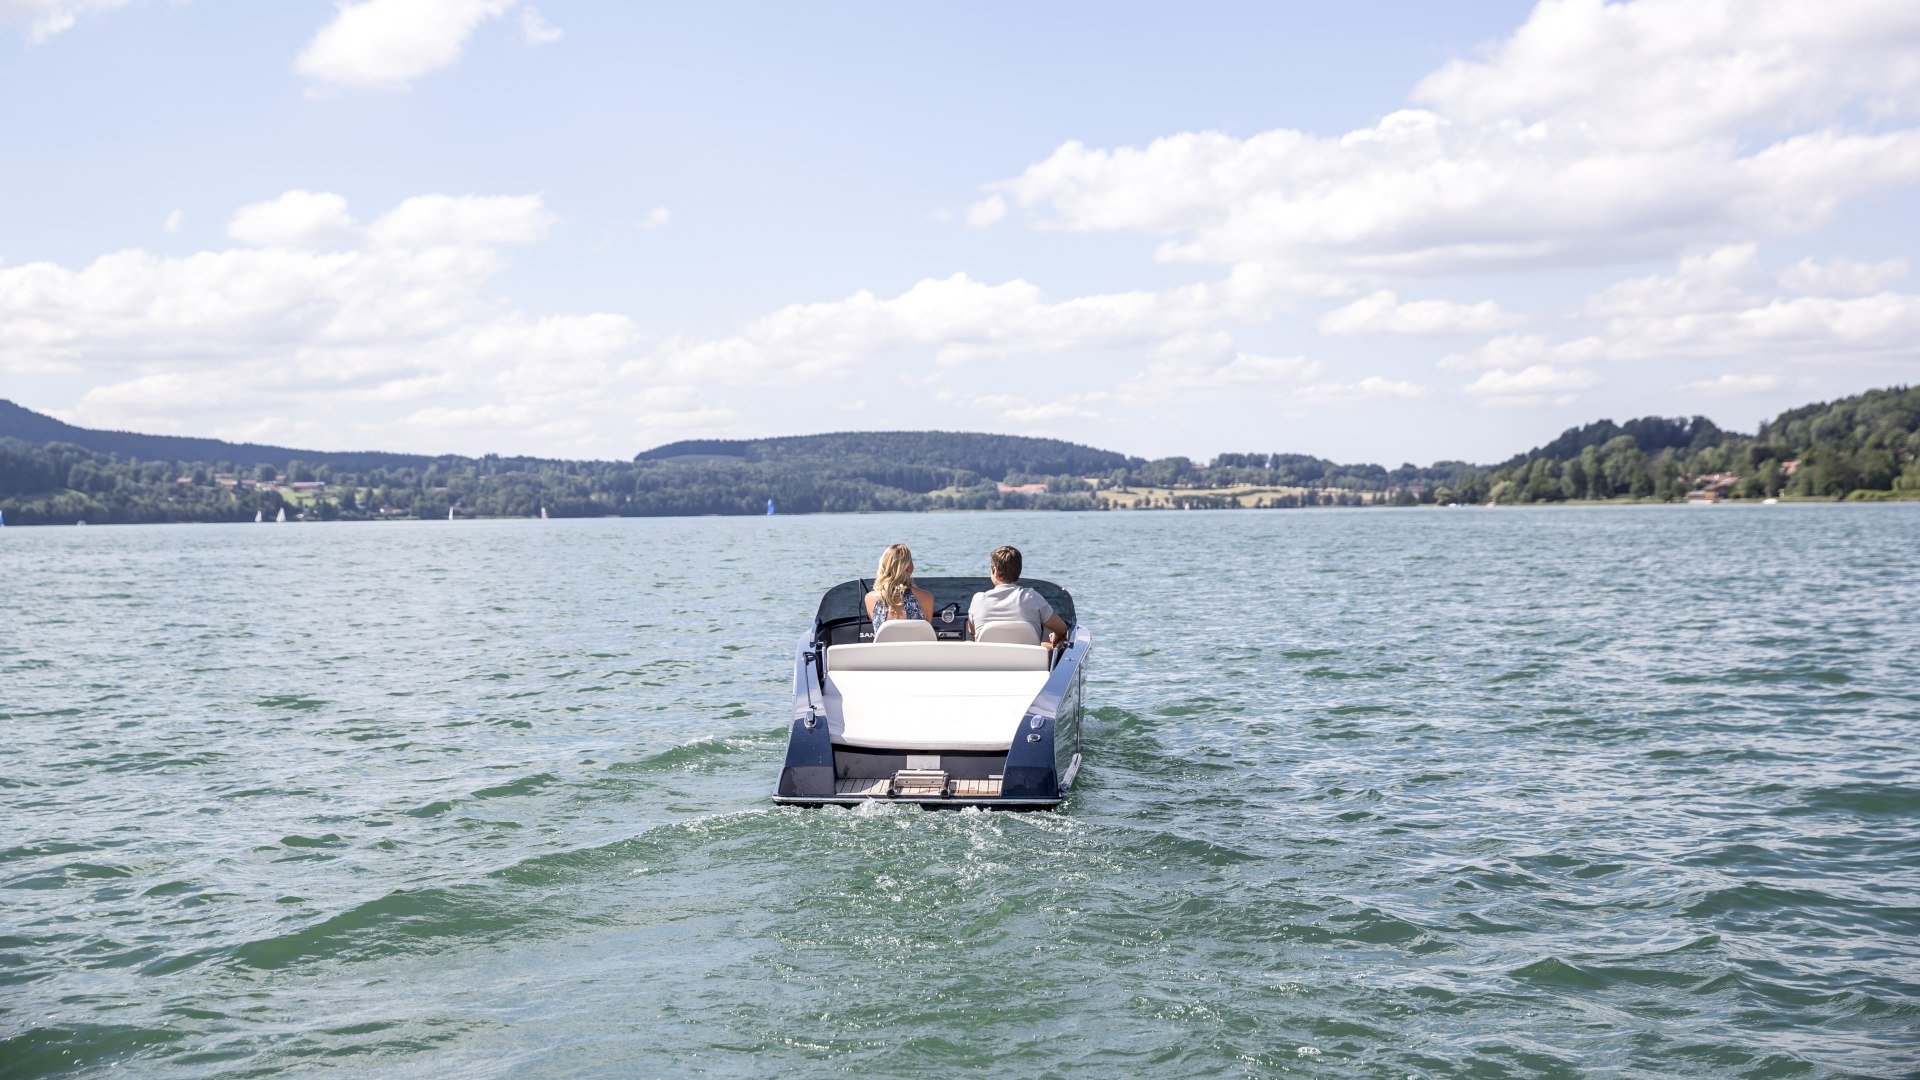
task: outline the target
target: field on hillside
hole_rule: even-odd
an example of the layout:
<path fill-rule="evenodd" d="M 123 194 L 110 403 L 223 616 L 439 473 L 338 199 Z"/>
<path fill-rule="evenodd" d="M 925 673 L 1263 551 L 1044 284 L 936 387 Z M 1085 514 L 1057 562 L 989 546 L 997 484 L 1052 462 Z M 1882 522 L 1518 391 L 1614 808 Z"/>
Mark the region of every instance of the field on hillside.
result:
<path fill-rule="evenodd" d="M 1299 487 L 1242 485 L 1216 488 L 1179 488 L 1130 485 L 1126 487 L 1101 489 L 1095 496 L 1114 509 L 1176 509 L 1185 506 L 1200 508 L 1219 508 L 1223 507 L 1252 508 L 1307 505 L 1319 505 L 1321 496 L 1328 494 L 1324 490 Z M 1364 495 L 1368 502 L 1378 501 L 1373 495 Z"/>

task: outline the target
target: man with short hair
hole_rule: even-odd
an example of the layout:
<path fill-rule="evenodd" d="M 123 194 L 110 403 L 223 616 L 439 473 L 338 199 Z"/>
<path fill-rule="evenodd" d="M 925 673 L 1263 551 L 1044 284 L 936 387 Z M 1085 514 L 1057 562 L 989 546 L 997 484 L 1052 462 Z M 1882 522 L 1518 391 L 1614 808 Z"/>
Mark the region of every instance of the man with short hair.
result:
<path fill-rule="evenodd" d="M 1035 590 L 1017 585 L 1023 569 L 1021 552 L 1011 546 L 1001 546 L 990 554 L 990 577 L 994 588 L 974 594 L 969 610 L 968 623 L 969 638 L 977 639 L 979 631 L 988 624 L 1002 622 L 1024 623 L 1033 629 L 1036 638 L 1049 648 L 1067 636 L 1068 626 Z"/>

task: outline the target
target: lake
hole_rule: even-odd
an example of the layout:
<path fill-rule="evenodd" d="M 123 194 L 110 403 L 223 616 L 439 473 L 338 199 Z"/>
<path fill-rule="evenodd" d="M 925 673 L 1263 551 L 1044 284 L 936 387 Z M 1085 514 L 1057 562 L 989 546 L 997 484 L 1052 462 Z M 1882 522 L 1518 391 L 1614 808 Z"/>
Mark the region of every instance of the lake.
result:
<path fill-rule="evenodd" d="M 41 1076 L 123 1069 L 166 1078 L 374 1071 L 387 1076 L 775 1075 L 1526 1076 L 1912 1076 L 1920 1061 L 1920 506 L 1772 506 L 873 516 L 4 529 L 0 554 L 0 1075 Z M 1067 585 L 1092 636 L 1085 769 L 1062 812 L 1033 814 L 775 808 L 768 800 L 784 749 L 792 649 L 829 584 L 871 573 L 884 544 L 909 542 L 923 575 L 982 573 L 993 545 L 1022 546 L 1029 574 Z"/>

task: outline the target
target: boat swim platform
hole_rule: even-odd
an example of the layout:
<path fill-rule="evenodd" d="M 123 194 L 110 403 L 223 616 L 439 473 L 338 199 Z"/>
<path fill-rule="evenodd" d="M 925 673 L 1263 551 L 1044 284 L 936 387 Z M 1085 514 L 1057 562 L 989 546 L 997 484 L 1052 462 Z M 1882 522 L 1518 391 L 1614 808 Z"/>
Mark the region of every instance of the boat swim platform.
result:
<path fill-rule="evenodd" d="M 1081 763 L 1076 753 L 1069 767 L 1067 780 L 1056 797 L 1003 797 L 1003 779 L 999 774 L 980 778 L 953 777 L 941 769 L 901 769 L 888 776 L 835 778 L 833 795 L 775 795 L 776 804 L 816 807 L 827 805 L 856 806 L 869 802 L 914 803 L 930 809 L 975 806 L 987 809 L 1035 810 L 1059 808 Z"/>
<path fill-rule="evenodd" d="M 844 778 L 835 781 L 835 795 L 874 798 L 905 795 L 937 796 L 944 793 L 937 786 L 922 786 L 902 785 L 897 794 L 893 791 L 894 777 L 872 778 Z M 946 794 L 961 798 L 999 797 L 1003 781 L 997 778 L 979 780 L 955 779 L 949 781 L 951 789 Z"/>

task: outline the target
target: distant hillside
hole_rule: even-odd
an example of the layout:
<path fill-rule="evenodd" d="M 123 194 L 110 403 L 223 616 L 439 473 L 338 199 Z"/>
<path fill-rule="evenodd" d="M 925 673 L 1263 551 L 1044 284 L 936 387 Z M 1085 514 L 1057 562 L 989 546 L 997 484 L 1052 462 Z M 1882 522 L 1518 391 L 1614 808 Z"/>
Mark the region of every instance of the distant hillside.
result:
<path fill-rule="evenodd" d="M 962 432 L 858 432 L 750 440 L 686 440 L 646 451 L 631 461 L 579 461 L 310 451 L 212 440 L 88 430 L 0 401 L 0 510 L 8 524 L 218 521 L 288 518 L 362 520 L 375 518 L 662 516 L 765 514 L 771 501 L 780 513 L 1017 509 L 1212 508 L 1559 502 L 1569 500 L 1684 500 L 1690 497 L 1870 499 L 1920 498 L 1920 388 L 1895 387 L 1787 411 L 1752 435 L 1724 431 L 1704 417 L 1594 421 L 1495 467 L 1447 461 L 1424 467 L 1335 462 L 1291 453 L 1222 453 L 1207 465 L 1180 456 L 1149 461 L 1058 440 Z"/>
<path fill-rule="evenodd" d="M 752 463 L 783 464 L 819 460 L 872 459 L 902 465 L 966 471 L 998 480 L 1010 474 L 1091 476 L 1141 465 L 1141 459 L 1055 439 L 947 431 L 894 431 L 890 432 L 847 432 L 748 440 L 688 440 L 672 443 L 636 455 L 636 461 L 709 463 L 733 460 Z"/>
<path fill-rule="evenodd" d="M 1617 425 L 1607 420 L 1569 430 L 1545 446 L 1516 457 L 1494 470 L 1464 474 L 1451 482 L 1463 501 L 1550 502 L 1572 499 L 1648 498 L 1658 500 L 1684 498 L 1689 491 L 1711 490 L 1719 497 L 1745 498 L 1796 497 L 1864 500 L 1920 497 L 1920 387 L 1890 387 L 1788 410 L 1751 435 L 1724 431 L 1702 416 L 1688 420 L 1648 417 Z"/>
<path fill-rule="evenodd" d="M 1602 420 L 1577 428 L 1571 428 L 1544 446 L 1516 456 L 1504 463 L 1503 467 L 1517 466 L 1537 457 L 1564 459 L 1575 457 L 1589 447 L 1600 447 L 1623 435 L 1632 437 L 1639 450 L 1645 454 L 1654 454 L 1664 450 L 1696 450 L 1722 441 L 1728 434 L 1703 415 L 1690 418 L 1644 417 L 1617 424 L 1610 420 Z"/>
<path fill-rule="evenodd" d="M 243 469 L 266 465 L 284 466 L 292 460 L 352 469 L 420 467 L 434 460 L 431 456 L 371 451 L 349 452 L 316 451 L 204 438 L 144 434 L 77 427 L 0 398 L 0 439 L 11 437 L 30 444 L 69 443 L 98 454 L 152 461 L 227 463 Z"/>

